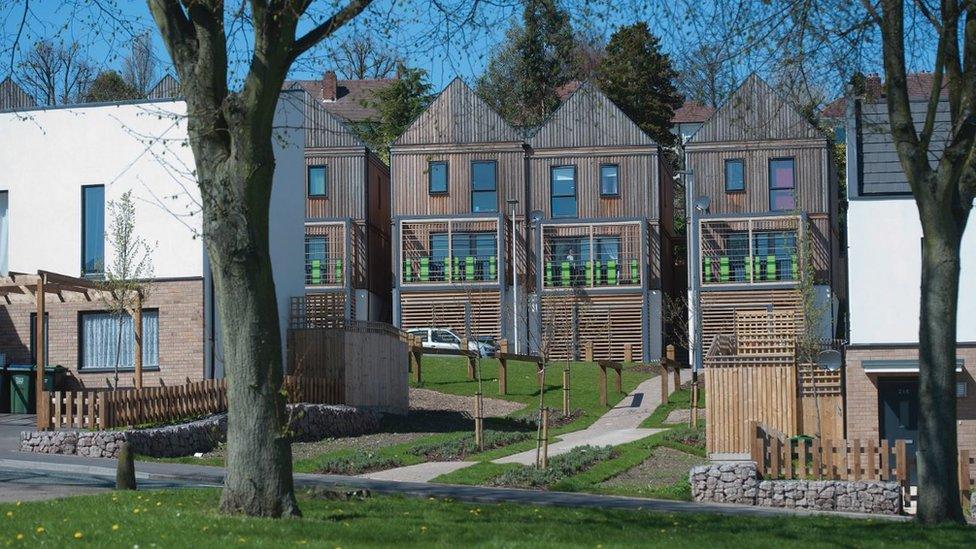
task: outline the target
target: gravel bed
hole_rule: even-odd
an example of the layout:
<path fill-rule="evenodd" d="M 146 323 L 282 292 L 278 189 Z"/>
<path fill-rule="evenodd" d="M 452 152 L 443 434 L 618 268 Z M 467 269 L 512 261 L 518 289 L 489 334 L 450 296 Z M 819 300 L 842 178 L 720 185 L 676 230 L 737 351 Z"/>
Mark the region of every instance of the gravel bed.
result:
<path fill-rule="evenodd" d="M 440 411 L 451 411 L 472 414 L 474 409 L 474 397 L 453 395 L 427 389 L 411 388 L 409 392 L 410 412 L 417 410 Z M 498 399 L 482 397 L 485 417 L 503 417 L 524 407 L 524 404 Z"/>
<path fill-rule="evenodd" d="M 654 488 L 670 486 L 681 480 L 688 478 L 689 472 L 692 467 L 707 463 L 707 459 L 679 451 L 668 447 L 661 446 L 654 449 L 651 455 L 640 464 L 602 483 L 605 487 L 639 487 Z"/>

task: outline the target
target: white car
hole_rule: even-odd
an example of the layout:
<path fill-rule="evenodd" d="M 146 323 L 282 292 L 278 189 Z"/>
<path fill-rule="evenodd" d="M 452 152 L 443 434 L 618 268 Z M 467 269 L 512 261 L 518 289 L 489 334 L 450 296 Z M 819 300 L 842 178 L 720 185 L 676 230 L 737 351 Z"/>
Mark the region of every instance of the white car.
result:
<path fill-rule="evenodd" d="M 449 329 L 443 328 L 415 328 L 407 330 L 408 334 L 419 338 L 423 347 L 428 348 L 461 350 L 461 338 Z M 488 357 L 492 355 L 494 350 L 491 346 L 471 339 L 468 343 L 468 350 L 478 352 L 480 357 Z"/>

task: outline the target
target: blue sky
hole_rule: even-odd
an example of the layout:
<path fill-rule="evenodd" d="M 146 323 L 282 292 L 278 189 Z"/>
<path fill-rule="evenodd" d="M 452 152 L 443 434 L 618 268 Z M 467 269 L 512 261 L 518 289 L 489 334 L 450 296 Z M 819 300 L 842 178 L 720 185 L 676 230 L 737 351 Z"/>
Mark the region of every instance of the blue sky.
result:
<path fill-rule="evenodd" d="M 466 0 L 440 0 L 455 7 L 447 19 L 429 0 L 377 0 L 366 12 L 332 38 L 296 62 L 291 77 L 316 78 L 331 66 L 328 49 L 356 34 L 368 32 L 393 51 L 405 57 L 410 65 L 427 69 L 435 89 L 440 89 L 456 76 L 471 80 L 481 74 L 493 48 L 503 41 L 506 30 L 521 13 L 512 0 L 481 1 L 478 11 L 470 15 L 467 10 L 472 3 Z M 11 56 L 9 49 L 19 29 L 25 0 L 9 0 L 0 10 L 5 55 L 0 60 L 0 75 L 6 74 L 18 55 L 37 40 L 53 36 L 81 44 L 98 67 L 119 68 L 133 32 L 149 29 L 154 36 L 155 48 L 161 66 L 168 66 L 169 60 L 144 0 L 78 0 L 71 2 L 51 0 L 33 0 L 19 40 L 21 51 Z M 648 1 L 624 0 L 620 5 L 608 0 L 603 2 L 572 2 L 574 28 L 582 35 L 607 37 L 618 25 L 644 20 L 659 37 L 666 51 L 685 50 L 702 37 L 709 38 L 708 17 L 733 18 L 738 14 L 717 12 L 716 4 L 675 0 Z M 229 31 L 240 69 L 246 62 L 247 32 Z M 753 70 L 764 73 L 763 61 L 744 57 L 736 62 L 736 76 L 740 79 Z M 337 0 L 322 0 L 315 4 L 311 18 L 326 16 Z M 743 38 L 750 33 L 761 33 L 764 29 L 743 30 Z M 228 6 L 236 6 L 240 0 L 228 0 Z M 826 86 L 837 88 L 837 82 L 827 82 Z M 757 9 L 765 9 L 763 3 L 754 3 Z M 305 29 L 313 24 L 307 19 Z M 457 19 L 466 19 L 462 26 Z M 752 9 L 746 2 L 744 9 Z"/>

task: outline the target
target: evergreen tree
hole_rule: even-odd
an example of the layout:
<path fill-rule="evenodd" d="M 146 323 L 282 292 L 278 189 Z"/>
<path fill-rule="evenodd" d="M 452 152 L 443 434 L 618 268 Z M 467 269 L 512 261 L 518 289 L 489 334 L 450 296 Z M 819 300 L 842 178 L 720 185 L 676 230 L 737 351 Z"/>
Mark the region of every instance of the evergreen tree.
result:
<path fill-rule="evenodd" d="M 557 88 L 578 77 L 579 71 L 579 57 L 568 13 L 560 7 L 557 0 L 525 0 L 521 24 L 513 26 L 506 34 L 505 46 L 493 55 L 485 72 L 476 84 L 476 92 L 512 124 L 519 127 L 530 127 L 539 124 L 558 106 Z"/>
<path fill-rule="evenodd" d="M 617 29 L 611 37 L 606 47 L 605 56 L 596 70 L 599 87 L 644 131 L 662 145 L 673 145 L 676 137 L 670 133 L 672 117 L 675 109 L 681 106 L 683 99 L 675 85 L 677 74 L 668 55 L 660 51 L 660 40 L 651 33 L 646 23 L 642 22 Z"/>
<path fill-rule="evenodd" d="M 400 76 L 392 84 L 373 93 L 371 99 L 363 101 L 364 106 L 375 108 L 379 114 L 376 118 L 356 125 L 354 128 L 367 145 L 389 165 L 389 149 L 392 142 L 403 133 L 416 117 L 427 107 L 431 100 L 431 85 L 425 70 L 408 68 L 401 66 L 399 70 Z"/>
<path fill-rule="evenodd" d="M 129 100 L 143 98 L 139 91 L 131 85 L 127 83 L 123 77 L 117 72 L 113 70 L 107 70 L 98 74 L 85 94 L 85 102 L 103 102 Z"/>

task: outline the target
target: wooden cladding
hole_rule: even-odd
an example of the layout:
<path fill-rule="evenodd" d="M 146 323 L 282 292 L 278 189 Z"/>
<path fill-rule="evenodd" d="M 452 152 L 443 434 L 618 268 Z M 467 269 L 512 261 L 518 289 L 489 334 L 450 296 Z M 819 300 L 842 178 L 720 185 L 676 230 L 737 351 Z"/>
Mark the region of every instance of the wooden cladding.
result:
<path fill-rule="evenodd" d="M 659 219 L 659 198 L 657 190 L 658 157 L 654 149 L 648 148 L 626 154 L 614 153 L 583 153 L 579 151 L 563 151 L 551 156 L 530 156 L 528 162 L 529 166 L 531 210 L 542 210 L 547 218 L 552 218 L 551 191 L 551 172 L 554 167 L 575 166 L 577 218 L 645 217 L 651 219 Z M 601 196 L 600 179 L 600 165 L 618 165 L 618 196 Z"/>
<path fill-rule="evenodd" d="M 306 92 L 303 93 L 304 103 L 305 146 L 309 149 L 320 148 L 335 148 L 356 147 L 362 149 L 365 145 L 341 120 L 327 110 L 319 99 Z"/>
<path fill-rule="evenodd" d="M 407 129 L 394 143 L 394 147 L 417 144 L 453 144 L 498 142 L 502 141 L 515 142 L 522 140 L 520 134 L 459 78 L 455 78 L 435 99 L 431 104 Z"/>
<path fill-rule="evenodd" d="M 792 288 L 785 289 L 755 289 L 731 291 L 701 291 L 702 339 L 706 351 L 717 334 L 733 334 L 735 329 L 735 315 L 737 311 L 769 312 L 792 311 L 802 320 L 802 301 L 799 290 Z"/>
<path fill-rule="evenodd" d="M 327 166 L 326 197 L 306 197 L 306 218 L 341 218 L 366 219 L 366 165 L 365 152 L 339 155 L 311 152 L 306 154 L 306 166 Z M 306 193 L 308 186 L 306 181 L 305 185 Z M 309 177 L 306 169 L 305 178 Z"/>
<path fill-rule="evenodd" d="M 769 164 L 772 159 L 789 158 L 794 159 L 794 196 L 797 209 L 811 213 L 830 213 L 829 192 L 837 192 L 837 189 L 828 189 L 830 179 L 827 170 L 832 169 L 828 164 L 826 139 L 811 143 L 798 143 L 786 141 L 766 141 L 761 147 L 743 146 L 715 149 L 688 145 L 686 152 L 686 165 L 694 174 L 695 196 L 708 196 L 710 200 L 709 211 L 714 214 L 731 213 L 771 212 L 769 199 L 770 169 Z M 725 184 L 725 161 L 736 159 L 743 160 L 745 190 L 738 192 L 727 192 Z"/>
<path fill-rule="evenodd" d="M 593 345 L 594 359 L 622 361 L 625 357 L 625 347 L 630 344 L 633 357 L 643 357 L 643 298 L 641 292 L 604 294 L 596 292 L 577 291 L 544 294 L 541 299 L 541 311 L 540 344 L 549 360 L 564 360 L 583 355 L 582 350 L 588 343 Z"/>
<path fill-rule="evenodd" d="M 694 135 L 690 143 L 722 141 L 823 138 L 823 134 L 799 112 L 782 99 L 779 94 L 757 76 L 752 73 L 729 98 Z"/>
<path fill-rule="evenodd" d="M 584 83 L 565 101 L 528 141 L 534 149 L 577 147 L 636 146 L 656 147 L 654 141 L 645 133 L 618 107 L 591 83 Z"/>
<path fill-rule="evenodd" d="M 392 189 L 392 216 L 431 215 L 452 215 L 472 213 L 472 161 L 495 161 L 496 167 L 497 212 L 508 213 L 507 200 L 514 199 L 519 201 L 518 212 L 523 212 L 525 205 L 525 153 L 519 148 L 507 150 L 415 152 L 403 153 L 394 151 L 391 157 Z M 434 161 L 447 162 L 448 181 L 447 193 L 431 195 L 428 191 L 428 163 Z"/>
<path fill-rule="evenodd" d="M 414 328 L 436 327 L 449 328 L 459 336 L 488 336 L 501 337 L 501 316 L 500 295 L 497 290 L 477 289 L 469 292 L 461 291 L 423 291 L 413 292 L 403 291 L 400 296 L 401 304 L 401 329 L 406 330 Z"/>

